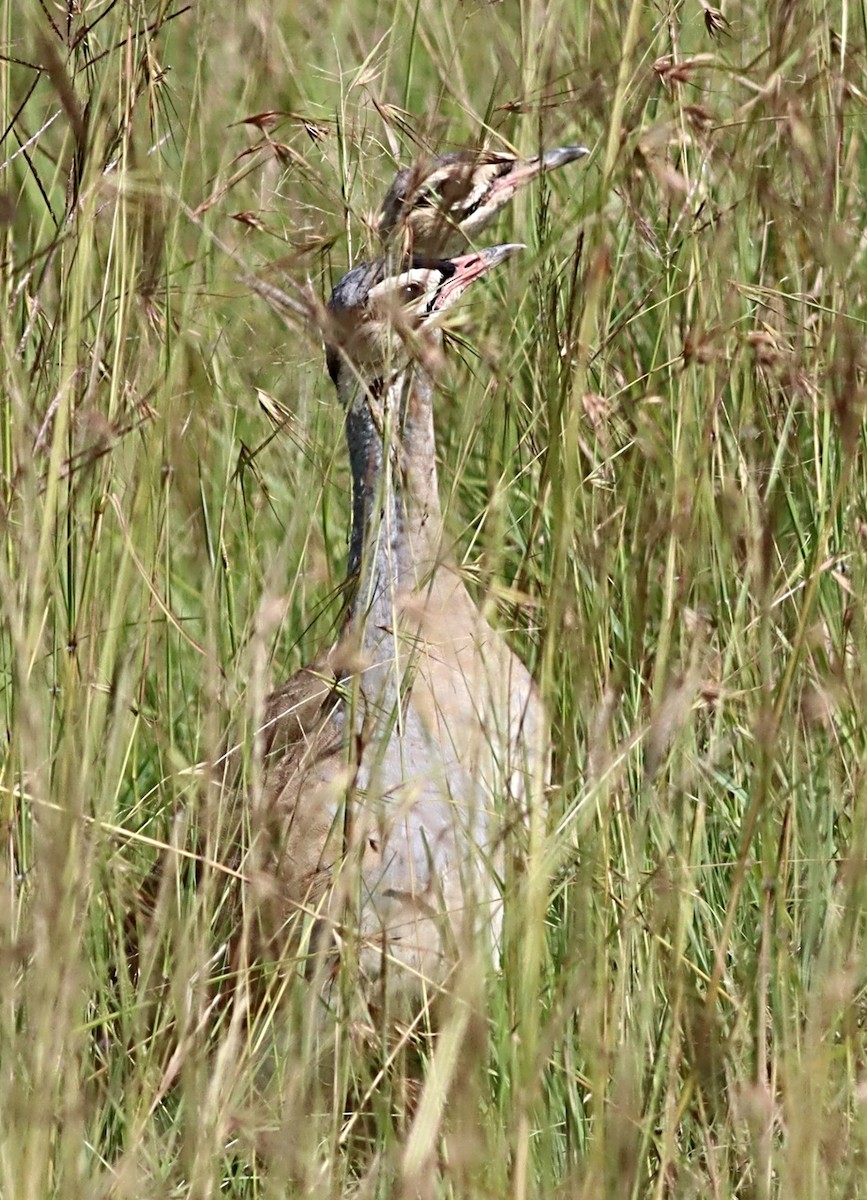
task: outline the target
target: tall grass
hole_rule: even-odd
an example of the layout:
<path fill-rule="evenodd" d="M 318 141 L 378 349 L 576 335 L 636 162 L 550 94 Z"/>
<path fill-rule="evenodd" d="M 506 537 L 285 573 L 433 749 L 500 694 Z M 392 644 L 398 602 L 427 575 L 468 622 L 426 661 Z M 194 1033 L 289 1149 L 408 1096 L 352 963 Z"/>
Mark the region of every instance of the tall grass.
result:
<path fill-rule="evenodd" d="M 867 1196 L 865 870 L 867 483 L 861 450 L 867 309 L 864 3 L 641 4 L 508 2 L 192 5 L 166 0 L 61 7 L 2 0 L 0 207 L 2 322 L 0 657 L 5 750 L 0 771 L 0 1194 L 18 1200 L 106 1196 L 841 1197 Z M 214 1004 L 214 977 L 226 969 L 220 917 L 231 883 L 220 855 L 224 798 L 209 769 L 230 737 L 243 741 L 265 690 L 331 639 L 340 604 L 349 493 L 341 420 L 316 339 L 250 287 L 250 274 L 288 291 L 308 281 L 319 295 L 371 248 L 370 217 L 399 159 L 484 139 L 525 151 L 580 140 L 595 148 L 589 166 L 568 168 L 520 198 L 499 229 L 529 251 L 478 288 L 465 311 L 437 404 L 443 494 L 469 583 L 535 670 L 555 720 L 554 780 L 546 823 L 509 889 L 503 970 L 487 980 L 465 972 L 435 1034 L 368 1028 L 347 994 L 345 1018 L 324 1030 L 314 996 L 288 965 L 267 977 L 264 1000 Z"/>

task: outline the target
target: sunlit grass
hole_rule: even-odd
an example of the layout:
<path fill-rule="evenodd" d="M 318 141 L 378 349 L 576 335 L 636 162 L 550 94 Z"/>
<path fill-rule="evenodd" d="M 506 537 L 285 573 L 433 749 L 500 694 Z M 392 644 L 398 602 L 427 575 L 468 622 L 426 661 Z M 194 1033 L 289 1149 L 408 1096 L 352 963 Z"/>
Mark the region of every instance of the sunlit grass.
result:
<path fill-rule="evenodd" d="M 271 1196 L 853 1197 L 864 1194 L 865 739 L 864 547 L 867 491 L 861 444 L 865 376 L 865 6 L 748 3 L 721 16 L 705 5 L 497 4 L 185 6 L 144 2 L 66 10 L 4 2 L 2 28 L 0 514 L 0 674 L 4 723 L 0 915 L 0 1193 L 8 1197 Z M 294 295 L 307 282 L 319 297 L 374 245 L 369 220 L 399 160 L 484 139 L 525 151 L 582 140 L 595 152 L 522 196 L 495 233 L 529 248 L 476 289 L 456 330 L 437 405 L 442 497 L 468 583 L 534 669 L 554 719 L 554 777 L 543 838 L 510 881 L 502 971 L 486 979 L 468 962 L 432 1033 L 426 1012 L 407 1035 L 368 1024 L 347 978 L 338 1021 L 323 1021 L 316 993 L 292 964 L 232 972 L 225 945 L 232 891 L 227 795 L 209 767 L 250 732 L 266 691 L 331 640 L 341 608 L 349 492 L 341 419 L 316 335 L 265 303 L 244 273 Z"/>

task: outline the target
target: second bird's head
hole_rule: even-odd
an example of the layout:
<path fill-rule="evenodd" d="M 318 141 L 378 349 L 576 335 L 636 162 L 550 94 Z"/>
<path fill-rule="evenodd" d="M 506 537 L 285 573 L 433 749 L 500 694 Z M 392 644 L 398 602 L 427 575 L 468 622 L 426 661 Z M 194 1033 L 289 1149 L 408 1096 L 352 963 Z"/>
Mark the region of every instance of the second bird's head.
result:
<path fill-rule="evenodd" d="M 424 362 L 436 351 L 436 333 L 442 324 L 444 315 L 456 303 L 471 284 L 524 247 L 518 243 L 491 247 L 449 259 L 433 260 L 415 259 L 400 271 L 387 258 L 361 264 L 343 276 L 334 289 L 327 307 L 326 353 L 329 373 L 343 402 L 403 369 L 413 357 Z"/>
<path fill-rule="evenodd" d="M 437 256 L 452 252 L 472 242 L 531 181 L 589 155 L 588 149 L 577 144 L 555 148 L 530 158 L 521 158 L 513 154 L 480 150 L 465 150 L 424 159 L 398 172 L 383 202 L 378 219 L 378 228 L 383 241 L 404 253 Z"/>

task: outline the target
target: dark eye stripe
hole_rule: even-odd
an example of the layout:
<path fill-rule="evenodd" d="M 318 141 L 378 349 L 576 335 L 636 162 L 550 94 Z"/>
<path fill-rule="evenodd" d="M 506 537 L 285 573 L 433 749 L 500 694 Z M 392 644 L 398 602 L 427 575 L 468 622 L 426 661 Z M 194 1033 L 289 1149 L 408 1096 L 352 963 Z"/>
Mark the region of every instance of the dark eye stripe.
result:
<path fill-rule="evenodd" d="M 453 212 L 458 220 L 464 221 L 478 211 L 487 201 L 491 190 L 495 182 L 507 174 L 514 168 L 514 163 L 510 160 L 495 165 L 495 169 L 481 194 L 473 202 L 468 202 L 468 196 L 457 197 L 450 202 L 445 200 L 443 192 L 449 180 L 444 179 L 428 184 L 412 198 L 411 207 L 420 208 L 440 207 L 445 212 Z M 472 188 L 467 189 L 472 192 Z"/>
<path fill-rule="evenodd" d="M 488 182 L 482 194 L 471 204 L 464 208 L 461 215 L 461 219 L 465 220 L 471 216 L 487 202 L 494 184 L 512 169 L 513 163 L 506 163 L 496 172 Z"/>
<path fill-rule="evenodd" d="M 445 200 L 444 192 L 449 182 L 448 177 L 434 181 L 426 183 L 412 199 L 411 203 L 412 207 L 443 207 L 447 209 L 455 206 Z"/>

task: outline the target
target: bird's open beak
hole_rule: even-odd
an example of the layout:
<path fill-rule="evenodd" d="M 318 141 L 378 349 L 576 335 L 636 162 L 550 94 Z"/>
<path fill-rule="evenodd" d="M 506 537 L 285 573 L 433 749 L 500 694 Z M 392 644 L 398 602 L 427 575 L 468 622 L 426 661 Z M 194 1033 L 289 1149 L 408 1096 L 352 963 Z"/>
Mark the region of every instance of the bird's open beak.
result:
<path fill-rule="evenodd" d="M 526 248 L 523 244 L 504 244 L 476 251 L 449 259 L 455 271 L 445 282 L 440 289 L 435 303 L 435 310 L 442 309 L 455 301 L 471 283 L 516 253 Z"/>
<path fill-rule="evenodd" d="M 492 184 L 485 203 L 503 205 L 521 188 L 539 176 L 590 154 L 589 148 L 578 145 L 557 147 L 531 159 L 517 160 L 509 171 L 497 178 Z"/>

